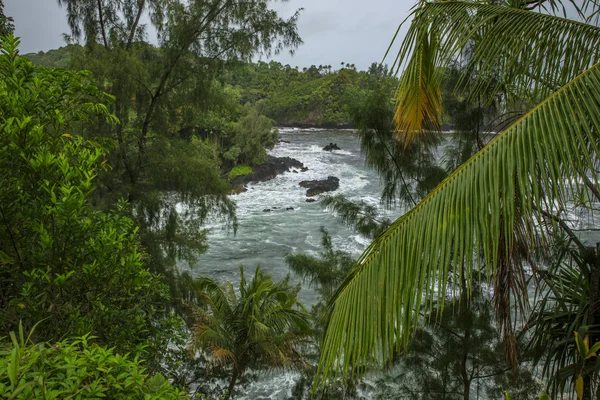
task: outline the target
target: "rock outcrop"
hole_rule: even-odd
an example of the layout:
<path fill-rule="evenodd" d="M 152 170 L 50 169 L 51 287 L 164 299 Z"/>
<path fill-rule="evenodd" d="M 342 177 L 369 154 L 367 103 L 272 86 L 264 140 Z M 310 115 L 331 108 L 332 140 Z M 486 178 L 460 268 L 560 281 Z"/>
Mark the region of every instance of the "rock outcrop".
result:
<path fill-rule="evenodd" d="M 341 150 L 337 145 L 336 143 L 330 143 L 322 148 L 324 149 L 322 150 L 326 151 Z"/>
<path fill-rule="evenodd" d="M 292 170 L 292 168 L 301 170 L 306 167 L 301 162 L 293 158 L 287 157 L 279 157 L 268 156 L 267 160 L 261 165 L 253 168 L 253 172 L 251 174 L 234 178 L 231 183 L 232 187 L 232 193 L 239 193 L 245 191 L 245 186 L 249 183 L 264 182 L 270 180 L 283 173 Z"/>
<path fill-rule="evenodd" d="M 339 179 L 333 176 L 329 176 L 327 179 L 323 180 L 301 181 L 299 185 L 304 188 L 307 188 L 306 196 L 311 197 L 325 192 L 336 191 L 339 187 Z"/>

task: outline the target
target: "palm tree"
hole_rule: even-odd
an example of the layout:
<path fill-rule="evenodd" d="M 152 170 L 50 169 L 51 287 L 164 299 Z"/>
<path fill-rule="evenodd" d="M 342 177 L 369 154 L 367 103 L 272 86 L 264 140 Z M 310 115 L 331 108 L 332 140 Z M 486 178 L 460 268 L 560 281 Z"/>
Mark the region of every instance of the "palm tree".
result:
<path fill-rule="evenodd" d="M 230 397 L 238 381 L 248 369 L 267 369 L 300 367 L 304 364 L 298 348 L 307 338 L 310 332 L 309 318 L 306 312 L 298 306 L 297 295 L 300 287 L 290 286 L 287 278 L 277 283 L 273 282 L 271 277 L 257 268 L 251 282 L 247 282 L 241 266 L 241 279 L 238 296 L 231 283 L 221 285 L 212 279 L 205 277 L 198 279 L 196 283 L 204 305 L 193 309 L 194 322 L 192 330 L 194 347 L 209 357 L 214 367 L 224 367 L 230 369 L 230 377 L 226 399 Z"/>
<path fill-rule="evenodd" d="M 588 8 L 576 8 L 581 14 L 577 21 L 554 15 L 552 11 L 561 7 L 557 0 L 537 2 L 505 1 L 498 5 L 483 1 L 420 1 L 413 11 L 411 25 L 398 53 L 395 68 L 404 67 L 398 92 L 396 119 L 398 133 L 406 143 L 439 127 L 441 117 L 440 68 L 462 59 L 463 49 L 470 44 L 473 50 L 463 66 L 469 75 L 476 72 L 474 80 L 462 79 L 458 87 L 487 95 L 488 100 L 501 94 L 507 106 L 526 99 L 538 103 L 442 182 L 410 211 L 399 218 L 368 247 L 336 293 L 330 305 L 330 315 L 324 338 L 316 385 L 341 375 L 343 379 L 359 376 L 368 370 L 388 363 L 395 352 L 406 345 L 419 325 L 419 311 L 431 311 L 434 304 L 442 305 L 453 290 L 472 291 L 472 271 L 482 267 L 490 281 L 522 273 L 511 269 L 519 264 L 512 262 L 520 241 L 532 243 L 539 234 L 545 240 L 550 235 L 541 228 L 545 222 L 557 226 L 555 219 L 544 215 L 559 216 L 571 199 L 588 201 L 598 185 L 596 173 L 600 140 L 600 30 L 586 15 L 596 16 L 600 7 L 594 2 L 586 2 Z M 598 306 L 594 306 L 587 323 L 599 324 Z M 543 13 L 527 9 L 528 5 L 544 6 L 549 10 Z M 497 291 L 512 290 L 509 282 Z M 449 276 L 458 286 L 448 286 Z M 523 8 L 510 8 L 511 3 Z"/>

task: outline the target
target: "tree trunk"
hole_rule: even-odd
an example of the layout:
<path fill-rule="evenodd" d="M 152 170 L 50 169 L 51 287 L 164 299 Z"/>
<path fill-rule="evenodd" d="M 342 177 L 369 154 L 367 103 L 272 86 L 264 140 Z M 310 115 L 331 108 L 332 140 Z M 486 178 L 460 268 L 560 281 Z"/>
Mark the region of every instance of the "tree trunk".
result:
<path fill-rule="evenodd" d="M 592 326 L 597 325 L 600 321 L 600 243 L 597 243 L 595 251 L 594 258 L 590 263 L 590 277 L 589 312 L 589 318 L 588 323 Z M 592 387 L 591 376 L 587 374 L 584 374 L 584 383 L 583 400 L 592 400 Z M 600 340 L 600 336 L 596 334 L 592 333 L 589 337 L 590 346 Z M 587 364 L 596 363 L 596 357 L 593 357 L 585 363 Z M 592 327 L 593 331 L 595 331 L 596 327 Z"/>
<path fill-rule="evenodd" d="M 468 347 L 468 343 L 470 336 L 470 331 L 464 331 L 465 334 L 463 346 L 463 353 L 460 365 L 461 370 L 461 374 L 463 386 L 463 400 L 469 400 L 470 396 L 470 385 L 471 381 L 468 374 L 467 367 L 468 351 L 469 353 Z"/>
<path fill-rule="evenodd" d="M 228 387 L 226 397 L 225 395 L 224 400 L 228 400 L 231 396 L 236 383 L 239 376 L 239 373 L 237 369 L 234 369 L 232 375 L 230 382 Z"/>

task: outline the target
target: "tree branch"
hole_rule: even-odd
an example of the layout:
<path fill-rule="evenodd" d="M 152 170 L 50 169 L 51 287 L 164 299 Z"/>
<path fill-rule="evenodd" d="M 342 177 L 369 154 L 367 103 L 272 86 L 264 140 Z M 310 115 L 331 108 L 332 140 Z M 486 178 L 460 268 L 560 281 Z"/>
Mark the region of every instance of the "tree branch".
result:
<path fill-rule="evenodd" d="M 98 13 L 100 26 L 104 45 L 105 48 L 108 48 L 108 44 L 107 39 L 105 27 L 103 15 L 102 4 L 102 0 L 97 0 Z"/>
<path fill-rule="evenodd" d="M 129 50 L 133 42 L 133 40 L 135 36 L 135 32 L 139 23 L 142 13 L 144 9 L 145 3 L 146 0 L 139 0 L 138 5 L 138 11 L 134 22 L 131 27 L 127 43 L 126 45 L 126 49 Z"/>

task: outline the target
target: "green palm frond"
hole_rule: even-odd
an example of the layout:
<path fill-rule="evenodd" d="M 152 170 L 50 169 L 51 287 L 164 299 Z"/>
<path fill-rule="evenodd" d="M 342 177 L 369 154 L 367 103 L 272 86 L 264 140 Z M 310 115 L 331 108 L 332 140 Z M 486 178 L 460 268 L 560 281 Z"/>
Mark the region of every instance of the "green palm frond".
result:
<path fill-rule="evenodd" d="M 596 64 L 574 79 L 520 119 L 447 178 L 412 210 L 395 221 L 388 230 L 374 241 L 359 259 L 357 265 L 338 290 L 330 306 L 330 316 L 324 339 L 316 382 L 325 382 L 341 374 L 343 379 L 359 376 L 371 368 L 385 364 L 397 350 L 406 344 L 419 323 L 418 314 L 421 309 L 431 310 L 434 301 L 443 306 L 449 277 L 454 275 L 454 282 L 460 282 L 463 270 L 468 281 L 466 291 L 471 287 L 470 277 L 476 266 L 485 268 L 490 278 L 498 261 L 499 254 L 510 254 L 514 240 L 511 235 L 505 235 L 501 250 L 499 243 L 502 232 L 512 232 L 518 215 L 529 216 L 539 208 L 555 213 L 574 191 L 583 193 L 576 181 L 578 174 L 592 168 L 597 157 L 600 138 L 600 65 Z M 532 235 L 535 228 L 527 218 L 527 231 Z"/>
<path fill-rule="evenodd" d="M 302 357 L 299 356 L 298 348 L 306 339 L 311 331 L 308 315 L 304 310 L 297 308 L 297 296 L 299 288 L 290 285 L 288 279 L 277 282 L 257 268 L 251 280 L 247 280 L 243 267 L 240 267 L 241 280 L 238 295 L 230 283 L 221 284 L 210 278 L 198 278 L 195 282 L 197 290 L 201 290 L 204 303 L 195 307 L 195 318 L 192 328 L 194 347 L 210 357 L 213 365 L 230 369 L 240 377 L 248 368 L 257 369 L 289 368 L 303 366 Z"/>
<path fill-rule="evenodd" d="M 547 14 L 477 2 L 440 1 L 424 3 L 413 11 L 413 21 L 399 50 L 394 65 L 398 68 L 405 67 L 398 90 L 398 111 L 396 115 L 398 130 L 404 134 L 430 129 L 438 125 L 441 108 L 437 101 L 442 70 L 436 67 L 447 65 L 452 61 L 463 62 L 466 72 L 459 84 L 459 89 L 467 89 L 472 93 L 485 93 L 490 100 L 500 92 L 519 95 L 527 92 L 530 98 L 543 99 L 600 60 L 600 28 L 595 26 Z M 471 78 L 475 70 L 478 74 L 473 82 Z M 465 48 L 471 48 L 469 55 L 465 54 Z M 431 47 L 437 39 L 439 46 Z"/>

